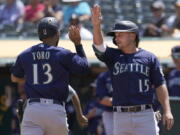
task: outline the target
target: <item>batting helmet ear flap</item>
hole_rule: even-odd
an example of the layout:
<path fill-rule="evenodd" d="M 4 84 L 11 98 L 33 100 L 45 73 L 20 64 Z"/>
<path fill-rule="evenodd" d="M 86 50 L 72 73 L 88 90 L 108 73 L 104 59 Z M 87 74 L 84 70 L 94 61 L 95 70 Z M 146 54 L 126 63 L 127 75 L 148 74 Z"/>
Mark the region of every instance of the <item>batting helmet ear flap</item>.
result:
<path fill-rule="evenodd" d="M 113 42 L 117 47 L 116 39 L 115 41 L 115 37 L 114 35 L 112 42 L 113 40 Z"/>

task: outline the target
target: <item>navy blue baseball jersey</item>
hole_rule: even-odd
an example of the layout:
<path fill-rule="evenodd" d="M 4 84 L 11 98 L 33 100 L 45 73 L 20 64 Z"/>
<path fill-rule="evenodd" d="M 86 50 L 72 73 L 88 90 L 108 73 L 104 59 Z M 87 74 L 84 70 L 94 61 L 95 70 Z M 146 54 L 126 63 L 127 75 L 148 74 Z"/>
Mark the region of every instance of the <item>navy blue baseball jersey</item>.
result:
<path fill-rule="evenodd" d="M 179 71 L 175 69 L 171 71 L 169 75 L 168 81 L 168 85 L 170 96 L 179 96 L 180 98 L 180 71 Z"/>
<path fill-rule="evenodd" d="M 105 97 L 112 97 L 113 88 L 112 87 L 112 82 L 110 76 L 110 72 L 108 71 L 106 72 L 104 72 L 99 75 L 97 79 L 96 91 L 96 95 L 99 99 L 100 100 L 104 98 Z M 103 105 L 103 109 L 106 111 L 111 111 L 113 110 L 112 107 L 110 107 Z"/>
<path fill-rule="evenodd" d="M 153 92 L 152 87 L 150 87 L 154 84 L 155 88 L 165 83 L 164 81 L 165 81 L 162 71 L 160 67 L 160 64 L 156 56 L 151 53 L 140 48 L 139 49 L 138 51 L 132 54 L 126 54 L 121 51 L 121 50 L 113 48 L 107 47 L 105 52 L 103 53 L 97 52 L 97 48 L 93 47 L 95 51 L 97 56 L 101 61 L 105 62 L 109 69 L 111 73 L 112 82 L 113 90 L 113 105 L 116 106 L 120 106 L 118 105 L 124 106 L 146 104 L 152 104 Z"/>
<path fill-rule="evenodd" d="M 18 56 L 15 64 L 13 65 L 12 70 L 12 74 L 17 77 L 21 78 L 25 78 L 26 82 L 25 83 L 25 89 L 27 97 L 28 98 L 45 98 L 57 100 L 61 101 L 65 101 L 68 95 L 69 73 L 77 73 L 82 74 L 87 72 L 88 70 L 88 63 L 83 49 L 81 45 L 77 46 L 76 47 L 77 54 L 73 53 L 66 49 L 59 47 L 51 46 L 44 44 L 40 43 L 42 44 L 35 45 L 29 48 L 24 51 Z"/>

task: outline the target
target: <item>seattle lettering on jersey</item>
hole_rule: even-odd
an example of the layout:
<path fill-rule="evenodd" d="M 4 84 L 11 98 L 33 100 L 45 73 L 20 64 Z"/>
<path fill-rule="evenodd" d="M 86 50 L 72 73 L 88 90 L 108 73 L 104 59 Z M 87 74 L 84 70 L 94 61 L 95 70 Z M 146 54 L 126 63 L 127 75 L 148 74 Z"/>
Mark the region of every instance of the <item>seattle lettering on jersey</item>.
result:
<path fill-rule="evenodd" d="M 125 72 L 137 72 L 142 74 L 148 77 L 149 76 L 150 68 L 141 64 L 136 63 L 132 63 L 124 64 L 126 63 L 121 64 L 120 62 L 116 62 L 114 65 L 113 75 L 115 75 L 115 76 L 119 74 L 121 74 Z"/>
<path fill-rule="evenodd" d="M 48 60 L 50 57 L 50 52 L 48 51 L 38 51 L 36 52 L 32 52 L 33 60 L 43 60 L 44 59 Z"/>

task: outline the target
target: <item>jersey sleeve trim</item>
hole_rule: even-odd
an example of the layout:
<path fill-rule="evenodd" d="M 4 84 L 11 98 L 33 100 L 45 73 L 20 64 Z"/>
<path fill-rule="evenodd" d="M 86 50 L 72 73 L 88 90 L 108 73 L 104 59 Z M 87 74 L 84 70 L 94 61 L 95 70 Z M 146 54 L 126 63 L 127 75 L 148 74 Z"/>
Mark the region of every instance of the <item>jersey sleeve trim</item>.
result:
<path fill-rule="evenodd" d="M 104 53 L 106 50 L 107 46 L 103 44 L 102 45 L 98 45 L 94 44 L 93 45 L 96 49 L 98 51 L 102 53 Z"/>

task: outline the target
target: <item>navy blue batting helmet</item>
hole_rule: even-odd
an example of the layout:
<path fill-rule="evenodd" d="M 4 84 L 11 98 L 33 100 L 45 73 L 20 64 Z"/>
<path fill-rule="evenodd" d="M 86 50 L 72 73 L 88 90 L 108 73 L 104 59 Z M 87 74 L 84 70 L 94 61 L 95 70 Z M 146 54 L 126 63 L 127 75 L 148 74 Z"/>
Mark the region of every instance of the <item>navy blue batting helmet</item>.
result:
<path fill-rule="evenodd" d="M 114 36 L 115 32 L 136 32 L 134 33 L 138 34 L 139 30 L 138 26 L 134 23 L 130 21 L 119 21 L 116 23 L 115 24 L 110 32 L 107 33 L 108 36 Z"/>
<path fill-rule="evenodd" d="M 136 46 L 137 47 L 138 47 L 139 41 L 139 36 L 138 32 L 139 34 L 139 29 L 137 25 L 134 23 L 130 21 L 119 21 L 115 23 L 111 31 L 107 33 L 107 36 L 113 36 L 113 42 L 116 46 L 117 45 L 115 39 L 115 32 L 134 32 L 136 35 L 136 40 L 135 38 Z"/>
<path fill-rule="evenodd" d="M 42 40 L 49 37 L 53 37 L 59 30 L 59 24 L 57 20 L 53 17 L 46 17 L 42 19 L 41 19 L 38 25 L 38 31 L 39 39 Z"/>

